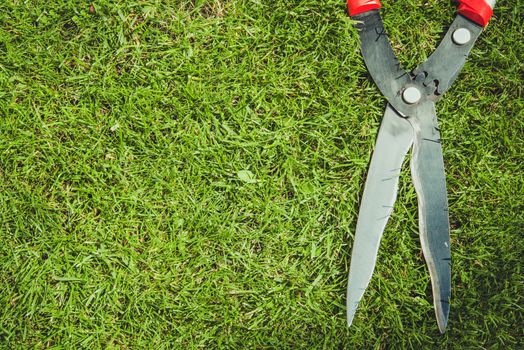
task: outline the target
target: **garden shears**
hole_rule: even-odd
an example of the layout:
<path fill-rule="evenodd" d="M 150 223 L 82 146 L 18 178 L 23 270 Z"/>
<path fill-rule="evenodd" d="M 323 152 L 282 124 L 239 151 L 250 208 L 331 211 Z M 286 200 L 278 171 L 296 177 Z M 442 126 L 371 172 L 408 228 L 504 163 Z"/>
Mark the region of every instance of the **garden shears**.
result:
<path fill-rule="evenodd" d="M 370 281 L 376 262 L 380 241 L 396 200 L 400 171 L 407 152 L 412 148 L 411 173 L 418 200 L 419 231 L 422 249 L 430 274 L 435 312 L 440 333 L 444 333 L 447 326 L 451 288 L 451 263 L 448 206 L 443 158 L 435 104 L 449 88 L 461 70 L 474 44 L 491 17 L 496 0 L 459 0 L 457 15 L 434 53 L 416 69 L 410 72 L 402 70 L 388 40 L 379 12 L 380 0 L 348 0 L 349 15 L 355 20 L 361 43 L 361 50 L 367 69 L 381 92 L 388 100 L 369 168 L 361 202 L 352 252 L 347 291 L 347 322 L 350 327 L 361 299 Z"/>

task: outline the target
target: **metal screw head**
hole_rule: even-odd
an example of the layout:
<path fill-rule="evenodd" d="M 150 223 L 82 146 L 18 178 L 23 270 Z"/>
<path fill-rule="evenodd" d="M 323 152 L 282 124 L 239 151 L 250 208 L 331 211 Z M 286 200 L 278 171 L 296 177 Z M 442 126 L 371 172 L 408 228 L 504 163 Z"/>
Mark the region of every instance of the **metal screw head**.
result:
<path fill-rule="evenodd" d="M 471 39 L 471 35 L 470 31 L 466 28 L 458 28 L 453 32 L 452 37 L 453 42 L 458 45 L 464 45 L 468 43 Z"/>
<path fill-rule="evenodd" d="M 422 96 L 420 90 L 417 88 L 412 86 L 405 89 L 402 96 L 404 101 L 408 104 L 412 104 L 416 103 L 420 100 Z"/>

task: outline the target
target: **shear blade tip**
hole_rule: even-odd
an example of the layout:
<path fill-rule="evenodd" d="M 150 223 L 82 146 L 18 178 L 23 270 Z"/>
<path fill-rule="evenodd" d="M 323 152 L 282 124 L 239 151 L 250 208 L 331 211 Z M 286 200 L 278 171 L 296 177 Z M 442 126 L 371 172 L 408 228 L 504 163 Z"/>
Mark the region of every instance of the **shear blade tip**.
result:
<path fill-rule="evenodd" d="M 442 325 L 440 323 L 439 326 L 439 330 L 441 334 L 444 334 L 446 331 L 447 325 L 447 321 L 446 323 Z"/>
<path fill-rule="evenodd" d="M 437 321 L 440 333 L 443 334 L 446 332 L 446 331 L 448 320 L 447 316 L 437 319 Z"/>
<path fill-rule="evenodd" d="M 350 327 L 354 318 L 355 313 L 356 312 L 348 307 L 347 316 L 347 323 L 348 327 Z"/>

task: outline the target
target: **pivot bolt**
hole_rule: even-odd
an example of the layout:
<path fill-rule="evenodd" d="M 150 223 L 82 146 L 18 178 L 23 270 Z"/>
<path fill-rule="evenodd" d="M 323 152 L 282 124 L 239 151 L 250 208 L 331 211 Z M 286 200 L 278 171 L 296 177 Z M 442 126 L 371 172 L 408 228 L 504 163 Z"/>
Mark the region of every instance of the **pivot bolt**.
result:
<path fill-rule="evenodd" d="M 418 102 L 421 98 L 422 97 L 421 93 L 418 88 L 412 86 L 405 89 L 402 96 L 405 103 L 410 104 L 414 104 Z"/>
<path fill-rule="evenodd" d="M 470 31 L 466 28 L 458 28 L 453 32 L 452 37 L 452 39 L 456 45 L 464 45 L 471 41 L 471 35 Z"/>

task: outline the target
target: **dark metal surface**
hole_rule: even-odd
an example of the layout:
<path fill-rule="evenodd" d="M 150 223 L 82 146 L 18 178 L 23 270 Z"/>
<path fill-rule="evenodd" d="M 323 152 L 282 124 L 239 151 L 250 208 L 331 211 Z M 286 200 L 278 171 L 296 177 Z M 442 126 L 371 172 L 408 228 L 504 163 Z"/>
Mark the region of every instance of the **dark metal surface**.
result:
<path fill-rule="evenodd" d="M 457 76 L 464 64 L 476 40 L 482 31 L 482 27 L 459 15 L 455 19 L 438 47 L 429 59 L 412 72 L 407 72 L 403 70 L 396 56 L 393 51 L 378 10 L 375 10 L 351 17 L 358 22 L 356 26 L 359 31 L 361 43 L 361 49 L 367 68 L 381 92 L 398 112 L 405 116 L 413 115 L 418 104 L 409 105 L 402 100 L 402 93 L 406 87 L 415 86 L 422 92 L 422 99 L 419 104 L 426 100 L 437 101 L 450 86 Z M 458 45 L 453 42 L 452 35 L 457 28 L 467 28 L 471 33 L 471 39 L 467 44 Z"/>
<path fill-rule="evenodd" d="M 419 230 L 422 249 L 431 277 L 434 305 L 439 329 L 443 333 L 447 325 L 449 310 L 449 302 L 451 290 L 451 264 L 448 207 L 445 173 L 440 137 L 434 103 L 426 102 L 416 109 L 416 115 L 407 119 L 412 126 L 415 134 L 411 164 L 412 176 L 418 199 L 419 217 Z"/>
<path fill-rule="evenodd" d="M 403 102 L 400 92 L 406 86 L 411 83 L 412 79 L 405 71 L 401 69 L 399 62 L 391 46 L 380 16 L 378 10 L 374 10 L 358 15 L 351 18 L 360 22 L 355 25 L 359 32 L 361 43 L 361 51 L 368 70 L 381 92 L 387 99 L 390 104 L 399 112 L 404 115 L 409 115 L 413 108 Z"/>
<path fill-rule="evenodd" d="M 457 77 L 465 63 L 468 56 L 477 39 L 482 32 L 483 28 L 459 14 L 449 28 L 445 36 L 437 48 L 431 56 L 413 72 L 413 76 L 419 76 L 423 77 L 422 83 L 428 94 L 432 94 L 435 100 L 439 99 L 450 87 Z M 454 31 L 459 28 L 465 28 L 469 30 L 471 34 L 471 38 L 470 42 L 464 45 L 458 45 L 453 42 L 452 36 Z"/>

